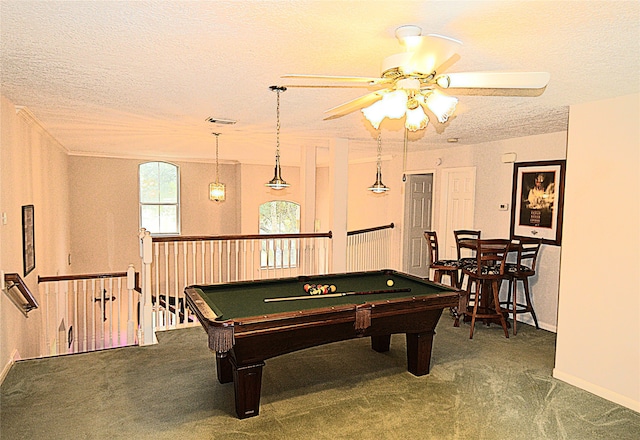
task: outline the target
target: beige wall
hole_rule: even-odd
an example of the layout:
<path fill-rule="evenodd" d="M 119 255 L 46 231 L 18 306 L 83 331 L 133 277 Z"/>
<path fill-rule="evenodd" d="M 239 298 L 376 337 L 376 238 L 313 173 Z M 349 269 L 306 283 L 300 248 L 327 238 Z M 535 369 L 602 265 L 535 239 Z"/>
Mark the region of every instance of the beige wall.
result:
<path fill-rule="evenodd" d="M 22 277 L 40 305 L 44 300 L 39 293 L 37 280 L 39 275 L 52 275 L 68 273 L 66 258 L 70 247 L 70 235 L 68 205 L 68 179 L 67 156 L 62 146 L 52 138 L 27 109 L 18 109 L 5 97 L 1 97 L 0 162 L 0 211 L 6 218 L 6 224 L 0 223 L 0 270 L 6 273 L 17 273 Z M 0 381 L 4 376 L 14 359 L 39 356 L 41 348 L 38 341 L 42 323 L 42 308 L 31 311 L 26 319 L 4 293 L 0 293 Z M 22 206 L 34 204 L 36 267 L 28 276 L 23 277 L 22 242 Z"/>
<path fill-rule="evenodd" d="M 349 164 L 348 211 L 348 219 L 347 223 L 348 231 L 386 225 L 390 223 L 401 224 L 402 220 L 402 213 L 396 209 L 398 201 L 401 200 L 402 186 L 397 174 L 391 172 L 391 160 L 382 160 L 382 180 L 385 185 L 390 188 L 389 192 L 378 194 L 373 193 L 367 189 L 375 182 L 377 165 L 375 161 Z"/>
<path fill-rule="evenodd" d="M 300 185 L 301 180 L 298 167 L 282 167 L 282 177 L 286 182 L 290 184 L 290 187 L 280 190 L 273 190 L 264 185 L 274 177 L 274 167 L 270 165 L 266 166 L 258 165 L 244 164 L 240 166 L 240 172 L 242 184 L 241 193 L 242 204 L 241 227 L 239 233 L 246 234 L 255 234 L 259 233 L 259 206 L 263 203 L 276 200 L 285 200 L 294 202 L 300 204 L 303 196 L 303 191 Z"/>
<path fill-rule="evenodd" d="M 131 262 L 140 270 L 139 251 L 137 239 L 139 226 L 138 181 L 138 166 L 144 160 L 73 156 L 69 158 L 70 179 L 70 202 L 72 239 L 71 246 L 72 269 L 74 274 L 101 272 L 124 271 Z M 172 162 L 180 168 L 181 235 L 219 235 L 240 233 L 240 199 L 238 165 L 220 164 L 220 181 L 226 184 L 227 197 L 224 202 L 213 202 L 208 199 L 208 184 L 215 179 L 215 163 Z"/>
<path fill-rule="evenodd" d="M 556 359 L 554 376 L 586 390 L 640 412 L 640 174 L 640 94 L 571 106 L 569 125 L 564 226 Z"/>
<path fill-rule="evenodd" d="M 402 233 L 404 192 L 402 178 L 402 158 L 385 155 L 382 160 L 381 170 L 383 182 L 390 190 L 385 193 L 375 194 L 367 189 L 375 182 L 377 166 L 374 155 L 372 160 L 364 162 L 360 161 L 349 164 L 348 173 L 348 205 L 347 228 L 350 231 L 386 225 L 394 223 L 394 229 L 390 231 L 391 236 L 390 243 L 390 262 L 387 267 L 391 269 L 402 270 Z"/>

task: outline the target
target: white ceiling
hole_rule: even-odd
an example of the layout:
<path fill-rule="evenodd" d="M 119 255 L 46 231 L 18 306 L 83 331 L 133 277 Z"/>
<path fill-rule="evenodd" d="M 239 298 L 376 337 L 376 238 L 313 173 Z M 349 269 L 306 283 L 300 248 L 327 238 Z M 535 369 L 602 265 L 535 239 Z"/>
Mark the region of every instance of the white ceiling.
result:
<path fill-rule="evenodd" d="M 459 138 L 459 144 L 474 144 L 493 140 L 566 130 L 569 105 L 640 92 L 640 2 L 634 1 L 215 1 L 0 1 L 1 93 L 18 105 L 26 106 L 71 154 L 211 161 L 215 153 L 213 131 L 220 132 L 220 159 L 250 163 L 272 163 L 275 146 L 276 95 L 268 86 L 302 83 L 280 76 L 293 73 L 379 77 L 382 58 L 401 51 L 393 31 L 402 24 L 416 24 L 426 33 L 435 33 L 462 40 L 461 59 L 447 71 L 549 71 L 552 77 L 544 93 L 537 97 L 461 96 L 456 115 L 445 126 L 432 122 L 428 128 L 410 136 L 410 150 L 443 148 L 448 138 Z M 328 146 L 332 138 L 350 139 L 350 158 L 375 157 L 376 135 L 359 111 L 327 122 L 323 111 L 368 92 L 368 88 L 290 88 L 281 95 L 281 152 L 283 165 L 298 163 L 300 146 Z M 403 133 L 400 123 L 382 122 L 383 154 L 401 152 Z M 205 121 L 209 117 L 236 119 L 237 125 L 215 125 Z"/>

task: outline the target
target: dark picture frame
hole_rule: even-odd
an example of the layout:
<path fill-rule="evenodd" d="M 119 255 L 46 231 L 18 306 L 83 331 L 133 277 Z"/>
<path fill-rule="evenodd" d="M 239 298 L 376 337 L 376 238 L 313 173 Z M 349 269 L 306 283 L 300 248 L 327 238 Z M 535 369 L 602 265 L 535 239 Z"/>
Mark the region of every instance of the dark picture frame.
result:
<path fill-rule="evenodd" d="M 510 235 L 511 239 L 532 238 L 541 238 L 544 244 L 561 246 L 565 180 L 566 160 L 553 160 L 549 161 L 523 162 L 514 163 L 512 188 L 511 215 L 511 226 Z"/>
<path fill-rule="evenodd" d="M 22 208 L 22 232 L 23 254 L 23 270 L 25 278 L 35 267 L 35 245 L 34 222 L 34 205 L 24 205 Z"/>

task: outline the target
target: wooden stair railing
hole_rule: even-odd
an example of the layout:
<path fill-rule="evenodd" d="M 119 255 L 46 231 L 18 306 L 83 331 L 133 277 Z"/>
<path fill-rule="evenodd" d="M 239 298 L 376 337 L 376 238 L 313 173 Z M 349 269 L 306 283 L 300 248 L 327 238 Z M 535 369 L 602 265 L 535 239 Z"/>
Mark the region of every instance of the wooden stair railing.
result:
<path fill-rule="evenodd" d="M 139 319 L 138 307 L 141 278 L 139 273 L 135 271 L 134 265 L 130 264 L 127 271 L 103 273 L 93 273 L 47 276 L 38 276 L 42 303 L 43 327 L 42 352 L 44 356 L 85 352 L 137 344 L 136 336 Z"/>
<path fill-rule="evenodd" d="M 102 273 L 88 274 L 70 275 L 48 276 L 38 276 L 38 283 L 49 282 L 63 281 L 82 280 L 97 279 L 106 278 L 126 278 L 128 274 L 125 270 L 125 272 Z M 135 272 L 135 283 L 134 290 L 141 292 L 141 289 L 139 281 L 139 272 Z"/>
<path fill-rule="evenodd" d="M 332 238 L 332 232 L 330 231 L 325 233 L 294 233 L 272 234 L 235 235 L 205 236 L 163 236 L 153 237 L 153 242 L 157 242 L 196 241 L 221 241 L 244 240 L 257 240 L 276 239 L 299 238 Z"/>
<path fill-rule="evenodd" d="M 347 236 L 349 236 L 368 233 L 387 229 L 392 229 L 395 227 L 394 223 L 390 223 L 389 225 L 385 225 L 376 227 L 369 228 L 357 230 L 347 232 Z"/>
<path fill-rule="evenodd" d="M 347 271 L 375 270 L 384 268 L 388 268 L 391 263 L 391 230 L 395 227 L 394 223 L 363 229 L 347 231 Z"/>

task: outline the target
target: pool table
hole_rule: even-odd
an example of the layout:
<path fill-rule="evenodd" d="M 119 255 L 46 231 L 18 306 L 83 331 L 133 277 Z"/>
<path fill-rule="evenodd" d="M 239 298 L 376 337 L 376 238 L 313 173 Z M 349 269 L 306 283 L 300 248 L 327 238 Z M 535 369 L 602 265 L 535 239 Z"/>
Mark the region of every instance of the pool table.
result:
<path fill-rule="evenodd" d="M 185 288 L 187 304 L 198 319 L 208 335 L 208 347 L 216 353 L 217 378 L 222 383 L 234 382 L 236 414 L 240 419 L 258 415 L 261 387 L 262 370 L 266 359 L 318 345 L 360 337 L 370 337 L 373 351 L 382 352 L 389 351 L 391 334 L 406 333 L 408 371 L 417 376 L 429 374 L 433 334 L 443 309 L 458 305 L 460 290 L 392 270 L 373 271 L 315 276 L 306 276 L 214 285 L 196 285 Z M 311 295 L 305 290 L 305 286 L 335 286 L 337 291 Z"/>

